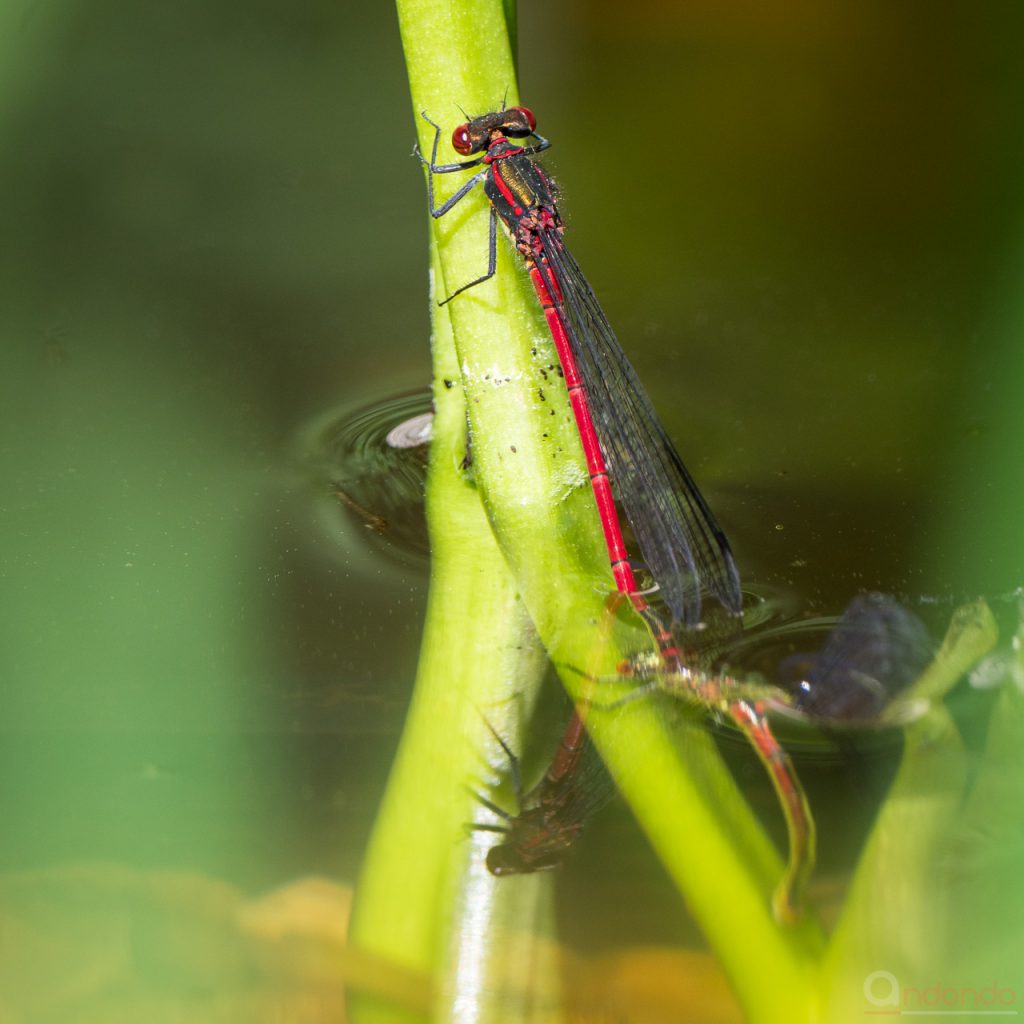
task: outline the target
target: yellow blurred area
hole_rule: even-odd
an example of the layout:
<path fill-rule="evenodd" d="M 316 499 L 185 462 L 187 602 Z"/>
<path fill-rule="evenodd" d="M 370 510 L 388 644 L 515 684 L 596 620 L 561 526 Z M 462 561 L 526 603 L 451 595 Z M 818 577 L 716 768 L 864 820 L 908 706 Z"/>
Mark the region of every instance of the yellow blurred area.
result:
<path fill-rule="evenodd" d="M 381 997 L 386 1004 L 427 1015 L 431 1009 L 432 987 L 427 978 L 346 946 L 346 932 L 352 889 L 324 878 L 308 877 L 251 899 L 227 883 L 181 871 L 143 871 L 94 863 L 0 877 L 0 1020 L 7 1024 L 265 1024 L 342 1024 L 347 989 Z M 560 954 L 565 1021 L 665 1024 L 684 1019 L 702 1024 L 731 1024 L 743 1019 L 720 969 L 708 954 L 664 947 L 637 947 L 590 959 L 562 950 Z M 531 979 L 505 978 L 504 987 L 528 987 Z"/>

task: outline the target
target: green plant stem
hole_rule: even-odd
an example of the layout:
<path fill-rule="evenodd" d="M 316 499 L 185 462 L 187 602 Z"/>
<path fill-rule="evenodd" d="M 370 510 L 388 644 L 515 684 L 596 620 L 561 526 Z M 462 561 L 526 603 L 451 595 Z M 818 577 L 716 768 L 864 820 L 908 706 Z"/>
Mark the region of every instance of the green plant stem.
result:
<path fill-rule="evenodd" d="M 431 588 L 414 699 L 359 883 L 351 931 L 352 943 L 389 961 L 426 972 L 437 984 L 434 1019 L 446 1020 L 453 1010 L 456 990 L 464 1002 L 478 989 L 503 987 L 508 956 L 499 962 L 497 943 L 465 943 L 465 934 L 493 935 L 496 924 L 526 933 L 536 928 L 538 909 L 547 907 L 548 878 L 533 875 L 514 888 L 502 884 L 484 870 L 482 847 L 492 842 L 483 832 L 467 837 L 465 825 L 479 818 L 481 809 L 470 787 L 480 788 L 488 752 L 499 759 L 487 723 L 513 738 L 519 731 L 518 711 L 529 712 L 529 696 L 544 673 L 545 659 L 485 516 L 477 492 L 459 468 L 465 452 L 465 408 L 462 391 L 442 384 L 435 391 L 435 421 L 427 496 L 432 552 Z M 454 349 L 443 317 L 435 325 L 435 357 L 439 372 L 457 377 Z M 406 1020 L 410 1017 L 363 998 L 354 1008 L 359 1021 Z M 544 964 L 531 963 L 531 974 L 545 971 Z"/>

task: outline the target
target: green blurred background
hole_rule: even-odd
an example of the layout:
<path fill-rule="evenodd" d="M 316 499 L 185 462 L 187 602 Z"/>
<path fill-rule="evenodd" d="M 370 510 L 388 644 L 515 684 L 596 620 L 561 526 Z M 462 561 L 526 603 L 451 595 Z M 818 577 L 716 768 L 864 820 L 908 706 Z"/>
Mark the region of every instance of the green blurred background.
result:
<path fill-rule="evenodd" d="M 0 15 L 0 316 L 3 352 L 0 759 L 6 871 L 88 859 L 196 869 L 255 890 L 313 870 L 352 879 L 382 790 L 412 680 L 427 580 L 422 564 L 371 548 L 360 523 L 323 514 L 324 484 L 303 467 L 300 438 L 324 414 L 373 404 L 429 383 L 425 205 L 394 12 L 389 4 L 197 0 L 173 4 L 9 2 Z M 521 91 L 553 145 L 547 164 L 563 187 L 570 241 L 665 421 L 729 532 L 746 579 L 790 597 L 803 612 L 836 613 L 862 588 L 946 602 L 1021 584 L 1019 439 L 1022 101 L 1021 8 L 1015 4 L 666 2 L 523 4 L 520 14 Z M 431 115 L 448 126 L 462 120 L 458 97 Z"/>

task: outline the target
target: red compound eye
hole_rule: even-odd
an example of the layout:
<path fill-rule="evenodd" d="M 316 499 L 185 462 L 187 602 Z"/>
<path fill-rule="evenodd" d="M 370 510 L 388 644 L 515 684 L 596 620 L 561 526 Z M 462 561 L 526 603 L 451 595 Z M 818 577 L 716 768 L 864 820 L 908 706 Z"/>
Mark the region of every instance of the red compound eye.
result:
<path fill-rule="evenodd" d="M 525 119 L 531 132 L 536 128 L 536 118 L 532 111 L 528 108 L 521 106 L 515 106 L 508 109 L 511 111 L 519 112 Z"/>
<path fill-rule="evenodd" d="M 451 141 L 453 149 L 460 154 L 467 155 L 473 151 L 473 143 L 468 124 L 462 124 L 456 128 L 453 132 Z"/>

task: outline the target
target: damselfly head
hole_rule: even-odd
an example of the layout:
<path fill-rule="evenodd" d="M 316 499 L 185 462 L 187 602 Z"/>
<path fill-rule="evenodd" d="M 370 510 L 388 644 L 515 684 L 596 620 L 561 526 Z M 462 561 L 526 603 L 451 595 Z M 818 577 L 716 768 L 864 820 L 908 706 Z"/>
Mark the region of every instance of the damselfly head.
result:
<path fill-rule="evenodd" d="M 516 841 L 511 841 L 493 846 L 486 854 L 486 867 L 493 876 L 500 877 L 555 869 L 564 863 L 572 843 L 556 833 L 550 840 L 541 833 L 535 836 L 523 837 L 516 837 Z"/>
<path fill-rule="evenodd" d="M 497 877 L 526 873 L 530 871 L 529 866 L 524 863 L 515 848 L 509 844 L 498 844 L 489 849 L 486 856 L 486 865 L 489 873 Z"/>
<path fill-rule="evenodd" d="M 452 148 L 463 156 L 482 151 L 492 140 L 493 136 L 524 137 L 532 134 L 536 126 L 535 115 L 526 107 L 514 106 L 503 110 L 482 115 L 458 126 L 452 133 Z"/>

